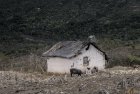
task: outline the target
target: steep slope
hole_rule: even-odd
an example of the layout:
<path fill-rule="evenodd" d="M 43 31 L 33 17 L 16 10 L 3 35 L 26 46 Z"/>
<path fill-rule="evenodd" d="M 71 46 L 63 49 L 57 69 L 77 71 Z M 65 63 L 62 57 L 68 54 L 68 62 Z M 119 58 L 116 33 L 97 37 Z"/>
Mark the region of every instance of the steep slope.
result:
<path fill-rule="evenodd" d="M 140 0 L 19 0 L 1 0 L 0 3 L 0 43 L 1 41 L 0 48 L 0 52 L 9 55 L 15 53 L 17 54 L 22 53 L 28 53 L 32 50 L 35 50 L 42 47 L 47 44 L 52 44 L 53 41 L 64 40 L 68 40 L 85 39 L 88 35 L 93 34 L 97 35 L 98 38 L 106 37 L 119 39 L 128 41 L 129 40 L 135 40 L 139 38 L 140 34 Z"/>

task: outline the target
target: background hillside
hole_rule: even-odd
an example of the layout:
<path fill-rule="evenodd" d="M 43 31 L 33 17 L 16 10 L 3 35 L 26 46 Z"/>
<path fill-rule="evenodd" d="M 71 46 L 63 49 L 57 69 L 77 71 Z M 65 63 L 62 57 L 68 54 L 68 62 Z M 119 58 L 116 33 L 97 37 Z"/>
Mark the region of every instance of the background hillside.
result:
<path fill-rule="evenodd" d="M 99 44 L 103 48 L 108 50 L 117 47 L 127 45 L 131 45 L 139 44 L 140 38 L 139 40 L 140 32 L 140 0 L 0 0 L 0 57 L 15 56 L 24 55 L 46 47 L 48 48 L 53 44 L 58 41 L 65 40 L 84 40 L 90 35 L 95 34 L 99 40 Z"/>

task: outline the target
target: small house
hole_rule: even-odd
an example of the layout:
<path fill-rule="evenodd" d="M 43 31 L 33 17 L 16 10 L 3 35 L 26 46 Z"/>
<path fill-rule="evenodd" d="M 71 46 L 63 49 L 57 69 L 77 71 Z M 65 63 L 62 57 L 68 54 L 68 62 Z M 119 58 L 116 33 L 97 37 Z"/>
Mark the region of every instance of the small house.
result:
<path fill-rule="evenodd" d="M 87 68 L 91 68 L 96 67 L 100 70 L 105 69 L 106 65 L 107 57 L 105 53 L 100 49 L 99 48 L 96 44 L 96 43 L 91 42 L 75 41 L 63 41 L 56 44 L 46 52 L 43 53 L 43 57 L 46 57 L 47 59 L 48 68 L 48 72 L 59 73 L 68 73 L 70 72 L 70 68 L 75 67 L 73 68 L 81 69 L 83 72 L 86 71 Z"/>

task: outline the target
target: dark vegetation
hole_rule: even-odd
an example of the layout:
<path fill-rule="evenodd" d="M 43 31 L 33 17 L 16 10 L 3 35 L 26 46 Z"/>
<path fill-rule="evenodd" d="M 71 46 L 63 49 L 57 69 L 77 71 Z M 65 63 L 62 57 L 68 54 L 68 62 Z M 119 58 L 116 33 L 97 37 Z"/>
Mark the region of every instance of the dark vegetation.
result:
<path fill-rule="evenodd" d="M 9 56 L 18 56 L 25 55 L 43 48 L 47 49 L 49 47 L 53 44 L 58 41 L 65 40 L 84 40 L 90 35 L 95 34 L 99 41 L 99 45 L 106 50 L 110 50 L 110 49 L 122 46 L 132 46 L 132 48 L 135 48 L 135 44 L 139 44 L 140 28 L 140 0 L 0 0 L 0 58 L 6 58 Z"/>

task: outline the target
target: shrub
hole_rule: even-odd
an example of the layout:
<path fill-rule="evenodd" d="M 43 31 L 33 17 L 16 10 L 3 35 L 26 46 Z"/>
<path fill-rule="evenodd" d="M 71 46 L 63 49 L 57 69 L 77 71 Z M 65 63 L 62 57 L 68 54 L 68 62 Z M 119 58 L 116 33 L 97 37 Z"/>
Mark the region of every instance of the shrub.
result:
<path fill-rule="evenodd" d="M 128 61 L 130 64 L 131 65 L 140 65 L 140 57 L 131 55 L 128 56 Z"/>

